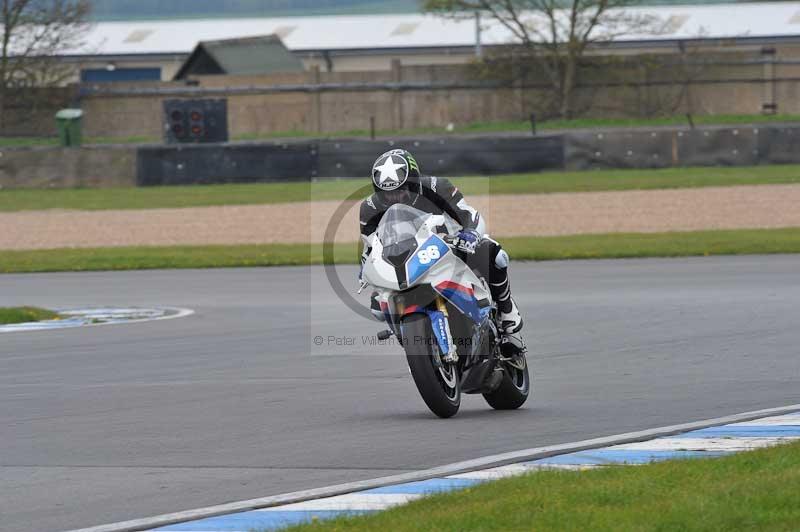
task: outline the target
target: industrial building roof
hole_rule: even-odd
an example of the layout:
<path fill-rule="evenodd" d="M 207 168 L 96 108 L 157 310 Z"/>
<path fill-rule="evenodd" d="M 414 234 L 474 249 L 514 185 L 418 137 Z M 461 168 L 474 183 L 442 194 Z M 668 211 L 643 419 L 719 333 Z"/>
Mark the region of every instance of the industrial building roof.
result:
<path fill-rule="evenodd" d="M 429 14 L 408 14 L 404 15 L 382 15 L 186 20 L 123 22 L 102 22 L 94 24 L 83 47 L 69 51 L 69 55 L 115 55 L 184 54 L 192 52 L 198 42 L 272 35 L 277 35 L 290 51 L 434 48 L 472 46 L 475 42 L 475 24 L 474 19 L 448 20 Z M 671 41 L 701 38 L 708 39 L 731 39 L 800 36 L 800 2 L 777 2 L 773 3 L 727 4 L 695 6 L 680 5 L 627 8 L 631 12 L 656 17 L 663 22 L 664 30 L 658 33 L 631 34 L 615 39 L 619 42 L 642 41 Z M 497 22 L 485 17 L 482 21 L 482 42 L 487 45 L 503 44 L 513 41 L 510 32 Z"/>
<path fill-rule="evenodd" d="M 268 35 L 262 37 L 242 38 L 213 41 L 203 41 L 198 44 L 190 56 L 184 63 L 176 75 L 176 79 L 182 79 L 188 75 L 215 74 L 243 75 L 248 74 L 267 74 L 277 72 L 302 72 L 304 68 L 302 62 L 288 50 L 277 36 Z"/>

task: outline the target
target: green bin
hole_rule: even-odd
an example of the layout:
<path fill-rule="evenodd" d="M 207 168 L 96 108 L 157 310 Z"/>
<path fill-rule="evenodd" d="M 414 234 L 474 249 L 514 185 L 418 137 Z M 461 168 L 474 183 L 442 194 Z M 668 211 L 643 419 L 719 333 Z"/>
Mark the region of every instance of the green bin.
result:
<path fill-rule="evenodd" d="M 65 147 L 77 147 L 81 145 L 82 139 L 82 121 L 83 111 L 80 109 L 64 109 L 56 112 L 56 120 L 59 134 L 60 144 Z"/>

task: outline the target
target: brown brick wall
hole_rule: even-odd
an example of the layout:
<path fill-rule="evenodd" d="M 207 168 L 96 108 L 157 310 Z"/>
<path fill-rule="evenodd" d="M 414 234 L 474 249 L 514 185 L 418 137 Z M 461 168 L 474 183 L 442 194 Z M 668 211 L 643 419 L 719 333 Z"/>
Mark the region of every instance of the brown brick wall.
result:
<path fill-rule="evenodd" d="M 254 94 L 231 93 L 207 97 L 228 97 L 230 134 L 233 139 L 264 134 L 297 131 L 326 134 L 368 129 L 373 116 L 378 130 L 418 127 L 444 127 L 451 122 L 458 125 L 474 122 L 489 122 L 527 119 L 532 112 L 542 117 L 553 116 L 554 105 L 548 91 L 532 88 L 425 90 L 409 88 L 402 90 L 328 90 L 321 92 L 265 92 Z M 800 78 L 800 67 L 791 65 L 766 65 L 711 66 L 702 70 L 701 78 L 727 81 L 723 83 L 693 84 L 678 106 L 677 96 L 686 90 L 680 84 L 657 84 L 672 79 L 669 69 L 645 69 L 633 60 L 617 66 L 615 72 L 602 68 L 593 68 L 583 77 L 593 83 L 617 83 L 606 87 L 579 88 L 576 92 L 578 116 L 599 117 L 645 117 L 668 113 L 719 114 L 760 114 L 763 104 L 775 100 L 780 113 L 800 114 L 800 80 L 746 82 L 776 78 Z M 394 81 L 432 83 L 474 81 L 476 69 L 469 65 L 401 66 L 395 62 L 392 70 L 381 72 L 312 72 L 262 76 L 203 76 L 196 79 L 201 88 L 241 88 L 287 85 L 313 85 L 319 83 L 377 83 Z M 85 137 L 146 137 L 159 140 L 162 136 L 162 100 L 180 95 L 116 96 L 94 95 L 83 98 Z M 757 59 L 757 55 L 727 54 L 712 59 L 731 61 Z M 162 83 L 159 87 L 175 89 L 185 86 L 178 83 Z M 50 129 L 52 121 L 49 116 L 42 119 Z"/>

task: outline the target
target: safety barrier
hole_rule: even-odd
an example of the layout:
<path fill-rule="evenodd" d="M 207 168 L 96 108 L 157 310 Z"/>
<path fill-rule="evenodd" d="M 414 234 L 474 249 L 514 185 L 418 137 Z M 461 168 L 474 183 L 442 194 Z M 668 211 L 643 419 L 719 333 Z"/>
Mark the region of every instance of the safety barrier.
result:
<path fill-rule="evenodd" d="M 285 141 L 195 145 L 95 146 L 76 149 L 48 148 L 22 149 L 0 149 L 0 187 L 91 187 L 135 185 L 139 186 L 316 180 L 367 175 L 376 156 L 389 149 L 403 147 L 413 152 L 425 173 L 444 176 L 505 174 L 549 170 L 582 170 L 604 168 L 658 168 L 688 166 L 738 166 L 768 164 L 800 164 L 800 124 L 738 127 L 666 128 L 572 132 L 561 135 L 537 136 L 431 137 L 371 141 L 354 139 Z"/>
<path fill-rule="evenodd" d="M 764 164 L 785 164 L 800 163 L 800 126 L 748 126 L 740 127 L 669 128 L 592 132 L 567 133 L 565 141 L 565 169 L 578 170 L 604 168 L 656 168 L 690 166 L 744 166 Z"/>
<path fill-rule="evenodd" d="M 344 140 L 201 145 L 144 147 L 139 150 L 137 165 L 137 183 L 142 186 L 199 183 L 258 182 L 336 178 L 368 175 L 373 162 L 380 153 L 395 148 L 403 147 L 412 151 L 424 172 L 443 176 L 470 174 L 487 175 L 563 168 L 563 137 L 559 136 L 533 137 L 442 138 L 378 141 Z"/>

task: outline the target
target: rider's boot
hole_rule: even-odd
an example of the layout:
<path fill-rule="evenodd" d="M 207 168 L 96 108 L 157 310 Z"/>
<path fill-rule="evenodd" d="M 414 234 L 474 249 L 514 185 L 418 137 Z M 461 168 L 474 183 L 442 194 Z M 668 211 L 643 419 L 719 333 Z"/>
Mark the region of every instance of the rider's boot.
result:
<path fill-rule="evenodd" d="M 503 305 L 499 301 L 498 308 L 498 314 L 497 318 L 498 326 L 501 336 L 501 351 L 505 357 L 525 356 L 527 349 L 520 332 L 523 324 L 521 316 L 514 300 L 510 298 L 510 304 Z"/>
<path fill-rule="evenodd" d="M 501 335 L 501 346 L 504 351 L 515 352 L 524 355 L 526 349 L 520 333 L 523 325 L 523 321 L 517 305 L 511 295 L 510 284 L 508 276 L 508 267 L 509 259 L 506 251 L 500 250 L 493 261 L 489 265 L 489 286 L 492 297 L 497 303 L 497 314 L 496 318 L 498 329 Z"/>
<path fill-rule="evenodd" d="M 523 323 L 521 315 L 516 304 L 511 296 L 506 282 L 506 291 L 507 297 L 504 299 L 498 299 L 498 311 L 496 320 L 500 336 L 500 346 L 503 356 L 509 358 L 524 357 L 527 349 L 520 333 Z"/>
<path fill-rule="evenodd" d="M 522 317 L 514 300 L 509 293 L 507 300 L 498 300 L 498 315 L 497 320 L 500 331 L 504 334 L 510 334 L 517 333 L 522 329 L 523 323 Z"/>
<path fill-rule="evenodd" d="M 516 333 L 520 331 L 523 324 L 521 315 L 511 293 L 507 267 L 499 267 L 495 265 L 491 272 L 491 278 L 489 286 L 492 297 L 497 303 L 497 324 L 501 333 L 506 334 Z"/>

